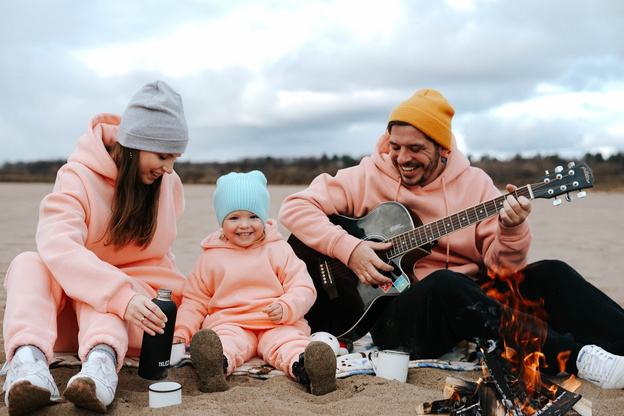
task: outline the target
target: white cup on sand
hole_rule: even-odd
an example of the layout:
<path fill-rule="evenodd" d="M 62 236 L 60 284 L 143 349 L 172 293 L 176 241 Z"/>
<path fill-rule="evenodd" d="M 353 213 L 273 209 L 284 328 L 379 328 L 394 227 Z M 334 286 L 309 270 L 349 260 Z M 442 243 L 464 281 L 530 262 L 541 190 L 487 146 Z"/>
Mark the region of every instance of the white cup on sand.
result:
<path fill-rule="evenodd" d="M 182 396 L 181 391 L 182 387 L 180 383 L 168 381 L 164 381 L 151 384 L 149 387 L 149 408 L 157 408 L 180 404 L 182 401 Z"/>
<path fill-rule="evenodd" d="M 375 372 L 376 376 L 391 380 L 397 380 L 402 382 L 406 382 L 407 378 L 409 363 L 409 353 L 400 351 L 388 350 L 373 350 L 368 353 L 368 358 Z"/>

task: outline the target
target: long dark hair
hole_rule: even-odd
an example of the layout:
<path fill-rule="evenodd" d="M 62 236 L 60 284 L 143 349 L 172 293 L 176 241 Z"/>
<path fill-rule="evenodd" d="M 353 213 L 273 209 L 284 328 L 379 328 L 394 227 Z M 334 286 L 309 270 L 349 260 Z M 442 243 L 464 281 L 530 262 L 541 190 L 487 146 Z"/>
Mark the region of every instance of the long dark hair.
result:
<path fill-rule="evenodd" d="M 138 176 L 139 160 L 139 150 L 127 148 L 116 142 L 107 148 L 118 169 L 112 206 L 112 213 L 109 221 L 106 245 L 112 244 L 117 252 L 133 242 L 142 248 L 146 248 L 152 241 L 157 227 L 158 203 L 162 180 L 162 176 L 149 185 L 143 184 Z"/>

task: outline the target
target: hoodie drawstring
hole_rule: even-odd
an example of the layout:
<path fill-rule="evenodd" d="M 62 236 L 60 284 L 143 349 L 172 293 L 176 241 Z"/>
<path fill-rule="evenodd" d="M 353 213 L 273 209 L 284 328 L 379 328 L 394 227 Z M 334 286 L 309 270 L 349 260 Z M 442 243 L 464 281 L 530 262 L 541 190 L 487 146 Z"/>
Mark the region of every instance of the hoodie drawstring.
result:
<path fill-rule="evenodd" d="M 442 175 L 441 179 L 444 198 L 445 206 L 445 215 L 446 217 L 450 216 L 449 211 L 447 193 L 446 194 L 445 177 L 443 176 Z M 446 261 L 446 269 L 448 270 L 449 266 L 450 252 L 450 235 L 447 235 Z"/>

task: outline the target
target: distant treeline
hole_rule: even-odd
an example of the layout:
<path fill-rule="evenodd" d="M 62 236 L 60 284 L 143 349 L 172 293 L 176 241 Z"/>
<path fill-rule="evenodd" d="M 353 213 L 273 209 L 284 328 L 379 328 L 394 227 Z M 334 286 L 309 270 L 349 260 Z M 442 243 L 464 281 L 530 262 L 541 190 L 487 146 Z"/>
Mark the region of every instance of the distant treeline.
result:
<path fill-rule="evenodd" d="M 267 177 L 269 184 L 305 185 L 320 173 L 335 174 L 339 169 L 356 165 L 361 159 L 348 156 L 324 156 L 320 157 L 282 158 L 267 157 L 257 158 L 245 158 L 237 161 L 225 162 L 177 162 L 174 168 L 185 184 L 214 184 L 221 175 L 234 171 L 245 172 L 256 169 L 262 171 Z M 471 158 L 472 165 L 481 168 L 491 176 L 497 185 L 502 188 L 508 183 L 523 185 L 535 182 L 544 175 L 547 169 L 551 174 L 557 166 L 566 167 L 569 161 L 555 155 L 526 158 L 519 156 L 506 160 L 485 156 L 477 160 Z M 624 191 L 624 153 L 620 152 L 605 159 L 601 154 L 586 154 L 582 159 L 574 160 L 575 163 L 586 162 L 593 172 L 595 189 L 609 191 L 609 190 Z M 20 162 L 6 163 L 0 167 L 0 182 L 53 182 L 57 171 L 66 161 L 60 160 L 52 161 Z"/>

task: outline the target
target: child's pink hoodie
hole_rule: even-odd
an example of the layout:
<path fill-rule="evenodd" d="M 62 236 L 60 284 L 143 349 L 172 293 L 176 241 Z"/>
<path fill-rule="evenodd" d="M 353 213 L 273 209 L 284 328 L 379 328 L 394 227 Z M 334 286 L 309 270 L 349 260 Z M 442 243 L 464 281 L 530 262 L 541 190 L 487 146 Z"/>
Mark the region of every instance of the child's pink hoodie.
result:
<path fill-rule="evenodd" d="M 177 315 L 175 336 L 181 337 L 188 343 L 195 332 L 201 328 L 211 328 L 226 323 L 234 324 L 246 329 L 259 330 L 266 330 L 280 325 L 301 322 L 306 323 L 304 316 L 314 303 L 316 296 L 314 285 L 304 263 L 296 257 L 292 249 L 279 233 L 276 221 L 269 218 L 266 225 L 266 238 L 260 243 L 246 249 L 219 238 L 222 233 L 221 229 L 211 234 L 202 241 L 201 245 L 204 250 L 190 274 L 184 289 L 184 298 Z M 278 302 L 282 307 L 283 319 L 277 324 L 270 321 L 265 310 L 272 302 Z"/>

